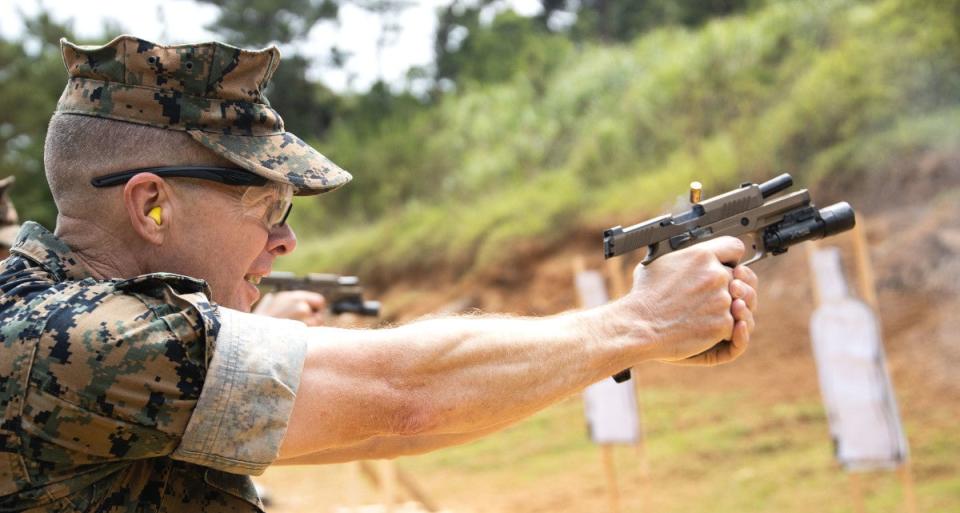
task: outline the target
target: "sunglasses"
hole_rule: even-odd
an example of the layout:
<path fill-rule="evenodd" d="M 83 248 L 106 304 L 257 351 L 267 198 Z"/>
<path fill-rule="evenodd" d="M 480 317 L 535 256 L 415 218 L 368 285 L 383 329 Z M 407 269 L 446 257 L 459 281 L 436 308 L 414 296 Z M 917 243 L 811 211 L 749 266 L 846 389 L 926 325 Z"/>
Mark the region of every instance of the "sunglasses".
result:
<path fill-rule="evenodd" d="M 93 178 L 90 184 L 97 188 L 111 187 L 124 184 L 139 173 L 151 173 L 159 177 L 176 178 L 192 178 L 212 181 L 232 186 L 267 187 L 276 189 L 277 193 L 274 199 L 266 202 L 262 199 L 266 197 L 261 191 L 248 190 L 241 199 L 242 204 L 249 209 L 265 206 L 264 214 L 254 216 L 261 218 L 268 228 L 284 226 L 292 209 L 293 186 L 286 184 L 277 183 L 246 170 L 208 166 L 168 166 L 141 168 L 113 173 Z"/>

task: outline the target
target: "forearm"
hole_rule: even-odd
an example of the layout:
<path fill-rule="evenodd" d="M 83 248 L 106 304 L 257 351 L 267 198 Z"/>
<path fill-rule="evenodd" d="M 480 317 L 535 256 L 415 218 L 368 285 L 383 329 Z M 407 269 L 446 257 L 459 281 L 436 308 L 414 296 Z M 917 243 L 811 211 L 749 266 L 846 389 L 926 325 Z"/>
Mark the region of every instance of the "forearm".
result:
<path fill-rule="evenodd" d="M 526 416 L 586 386 L 645 359 L 645 349 L 651 337 L 636 336 L 643 331 L 641 323 L 617 324 L 618 316 L 596 309 L 537 319 L 484 317 L 433 319 L 385 330 L 342 330 L 331 328 L 312 328 L 307 359 L 287 438 L 280 454 L 285 458 L 355 445 L 372 437 L 450 435 L 479 432 Z"/>
<path fill-rule="evenodd" d="M 329 449 L 285 459 L 280 459 L 274 462 L 275 465 L 307 465 L 330 464 L 361 460 L 388 459 L 425 453 L 444 448 L 467 443 L 505 428 L 516 421 L 507 421 L 479 431 L 457 434 L 398 436 L 377 436 L 354 445 Z"/>

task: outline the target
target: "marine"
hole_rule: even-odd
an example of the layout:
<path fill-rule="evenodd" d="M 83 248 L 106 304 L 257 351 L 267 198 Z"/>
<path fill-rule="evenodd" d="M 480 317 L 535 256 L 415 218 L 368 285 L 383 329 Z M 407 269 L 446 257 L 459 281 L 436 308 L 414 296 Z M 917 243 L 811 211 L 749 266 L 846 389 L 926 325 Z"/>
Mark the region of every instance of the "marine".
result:
<path fill-rule="evenodd" d="M 294 195 L 320 195 L 345 185 L 353 177 L 289 131 L 263 94 L 281 58 L 277 49 L 245 50 L 214 42 L 170 47 L 123 35 L 100 47 L 61 42 L 69 79 L 48 127 L 43 167 L 59 213 L 53 233 L 33 221 L 24 223 L 0 268 L 0 402 L 0 509 L 13 511 L 170 512 L 263 511 L 263 506 L 250 480 L 271 465 L 307 465 L 415 454 L 474 440 L 524 418 L 621 370 L 649 360 L 698 366 L 731 361 L 746 351 L 755 323 L 757 278 L 746 266 L 725 267 L 743 258 L 743 243 L 733 238 L 718 238 L 636 269 L 632 293 L 606 306 L 538 318 L 491 315 L 426 319 L 393 328 L 370 330 L 343 329 L 250 313 L 260 296 L 256 284 L 272 270 L 275 260 L 296 250 L 297 238 L 287 221 Z M 369 179 L 389 179 L 388 170 L 369 170 Z"/>

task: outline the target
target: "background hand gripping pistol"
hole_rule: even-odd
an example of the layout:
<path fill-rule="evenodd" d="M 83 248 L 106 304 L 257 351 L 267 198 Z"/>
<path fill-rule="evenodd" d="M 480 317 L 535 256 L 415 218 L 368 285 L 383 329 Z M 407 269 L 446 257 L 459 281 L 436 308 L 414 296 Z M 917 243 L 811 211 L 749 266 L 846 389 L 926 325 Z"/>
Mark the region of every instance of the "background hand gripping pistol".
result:
<path fill-rule="evenodd" d="M 279 291 L 288 290 L 306 290 L 322 294 L 327 302 L 330 313 L 337 315 L 344 313 L 351 313 L 363 316 L 379 316 L 380 310 L 380 301 L 363 300 L 363 289 L 357 277 L 326 274 L 313 273 L 300 277 L 288 272 L 274 272 L 262 278 L 259 286 Z"/>
<path fill-rule="evenodd" d="M 855 224 L 855 214 L 849 203 L 841 202 L 818 210 L 806 189 L 784 195 L 776 196 L 794 184 L 790 174 L 782 174 L 762 184 L 745 183 L 735 190 L 701 201 L 700 184 L 695 181 L 691 186 L 691 209 L 679 215 L 668 214 L 625 228 L 617 226 L 604 231 L 603 245 L 605 258 L 615 257 L 645 247 L 648 252 L 641 264 L 648 265 L 663 255 L 721 236 L 733 236 L 741 239 L 752 254 L 743 264 L 748 265 L 768 256 L 782 254 L 791 246 L 809 240 L 821 239 L 851 229 Z M 629 379 L 631 372 L 628 368 L 613 377 L 618 383 Z"/>

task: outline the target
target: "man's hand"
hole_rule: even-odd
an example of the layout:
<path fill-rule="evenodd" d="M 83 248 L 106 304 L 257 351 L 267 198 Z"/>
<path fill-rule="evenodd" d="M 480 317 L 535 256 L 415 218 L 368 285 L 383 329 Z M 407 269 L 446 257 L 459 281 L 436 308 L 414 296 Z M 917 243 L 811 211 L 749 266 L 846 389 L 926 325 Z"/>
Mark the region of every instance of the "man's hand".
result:
<path fill-rule="evenodd" d="M 279 318 L 298 320 L 309 326 L 323 326 L 326 307 L 326 302 L 323 296 L 314 292 L 299 290 L 283 291 L 266 294 L 255 307 L 253 313 Z"/>
<path fill-rule="evenodd" d="M 653 327 L 657 347 L 653 352 L 655 359 L 678 364 L 715 365 L 732 361 L 746 350 L 755 323 L 753 314 L 757 307 L 757 276 L 746 266 L 734 266 L 743 256 L 745 249 L 741 240 L 730 237 L 721 237 L 665 256 L 648 266 L 639 265 L 635 270 L 633 291 L 624 299 L 625 306 L 632 309 L 638 317 L 647 321 L 647 327 Z"/>

